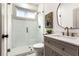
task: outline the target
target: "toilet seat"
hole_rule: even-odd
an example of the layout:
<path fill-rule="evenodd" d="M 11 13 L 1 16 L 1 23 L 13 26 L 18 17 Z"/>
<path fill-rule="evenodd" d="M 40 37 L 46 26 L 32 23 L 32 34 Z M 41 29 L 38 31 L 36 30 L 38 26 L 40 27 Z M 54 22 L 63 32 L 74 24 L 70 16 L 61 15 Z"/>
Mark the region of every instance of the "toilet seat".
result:
<path fill-rule="evenodd" d="M 37 56 L 42 56 L 43 54 L 44 48 L 44 44 L 42 43 L 36 43 L 38 44 L 34 44 L 33 47 L 35 52 Z"/>
<path fill-rule="evenodd" d="M 33 47 L 36 48 L 43 48 L 44 46 L 44 44 L 42 43 L 36 43 L 38 44 L 34 44 Z"/>

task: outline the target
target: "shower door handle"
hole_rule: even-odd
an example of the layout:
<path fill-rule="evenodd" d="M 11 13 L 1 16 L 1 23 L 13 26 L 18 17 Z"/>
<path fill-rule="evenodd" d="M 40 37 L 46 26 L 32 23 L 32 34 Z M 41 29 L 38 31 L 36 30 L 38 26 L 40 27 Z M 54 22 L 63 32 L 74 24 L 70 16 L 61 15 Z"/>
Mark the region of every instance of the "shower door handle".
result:
<path fill-rule="evenodd" d="M 28 34 L 28 27 L 26 27 L 26 31 Z"/>

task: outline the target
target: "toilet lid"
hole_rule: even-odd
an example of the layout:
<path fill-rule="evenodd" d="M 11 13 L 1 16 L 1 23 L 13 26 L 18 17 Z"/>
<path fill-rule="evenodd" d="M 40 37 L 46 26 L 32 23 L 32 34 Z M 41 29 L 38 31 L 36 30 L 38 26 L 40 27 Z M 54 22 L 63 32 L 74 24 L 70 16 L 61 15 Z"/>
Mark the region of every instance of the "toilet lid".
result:
<path fill-rule="evenodd" d="M 33 47 L 38 48 L 43 48 L 44 46 L 44 44 L 42 43 L 37 43 L 39 44 L 34 44 Z"/>

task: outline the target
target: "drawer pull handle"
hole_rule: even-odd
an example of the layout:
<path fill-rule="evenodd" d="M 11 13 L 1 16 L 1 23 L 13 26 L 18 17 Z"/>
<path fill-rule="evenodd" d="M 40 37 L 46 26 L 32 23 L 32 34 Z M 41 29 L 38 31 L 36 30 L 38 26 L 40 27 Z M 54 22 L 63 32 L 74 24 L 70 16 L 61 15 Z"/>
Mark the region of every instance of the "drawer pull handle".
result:
<path fill-rule="evenodd" d="M 65 49 L 66 48 L 62 48 L 63 52 Z"/>

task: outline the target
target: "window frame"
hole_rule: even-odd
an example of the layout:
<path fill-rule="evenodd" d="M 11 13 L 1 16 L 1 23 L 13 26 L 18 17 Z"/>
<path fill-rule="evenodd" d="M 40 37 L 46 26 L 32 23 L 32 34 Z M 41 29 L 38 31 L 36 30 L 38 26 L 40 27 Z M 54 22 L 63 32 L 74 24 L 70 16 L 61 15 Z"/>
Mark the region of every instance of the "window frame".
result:
<path fill-rule="evenodd" d="M 31 20 L 35 20 L 37 15 L 37 11 L 35 10 L 28 9 L 18 6 L 14 4 L 12 6 L 12 17 L 13 19 L 26 20 L 26 19 Z M 32 12 L 36 12 L 35 19 L 31 18 L 24 17 L 20 17 L 16 15 L 17 11 L 17 9 L 26 10 Z"/>

